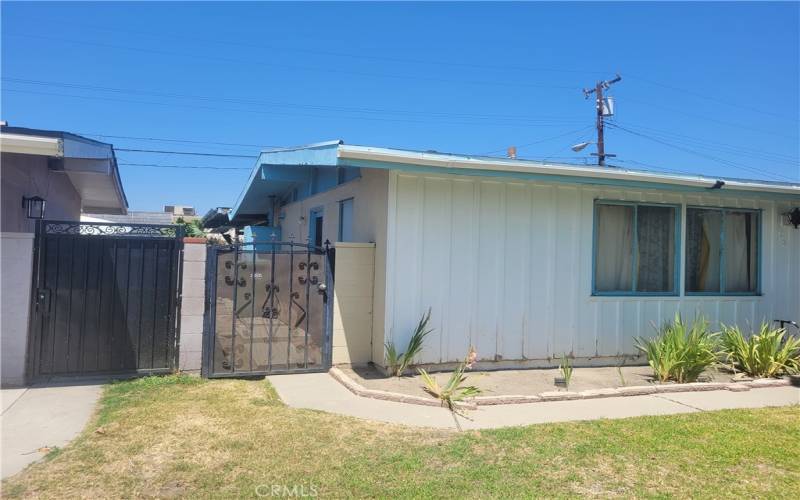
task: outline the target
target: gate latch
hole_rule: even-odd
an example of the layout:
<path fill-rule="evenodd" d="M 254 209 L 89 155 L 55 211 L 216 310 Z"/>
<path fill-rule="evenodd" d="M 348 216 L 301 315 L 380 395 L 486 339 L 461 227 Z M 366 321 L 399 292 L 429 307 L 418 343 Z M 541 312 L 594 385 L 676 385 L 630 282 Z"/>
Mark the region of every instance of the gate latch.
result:
<path fill-rule="evenodd" d="M 44 314 L 48 314 L 50 310 L 50 289 L 43 288 L 45 289 L 37 289 L 36 294 L 36 305 L 37 309 Z"/>

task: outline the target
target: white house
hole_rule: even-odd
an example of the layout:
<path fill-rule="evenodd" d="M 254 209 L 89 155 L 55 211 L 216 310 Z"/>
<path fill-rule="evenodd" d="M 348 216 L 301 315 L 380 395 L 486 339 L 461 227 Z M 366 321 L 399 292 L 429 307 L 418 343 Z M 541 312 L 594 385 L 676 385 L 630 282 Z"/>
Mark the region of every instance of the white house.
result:
<path fill-rule="evenodd" d="M 327 239 L 362 259 L 355 278 L 336 263 L 336 293 L 362 279 L 361 296 L 334 320 L 333 363 L 384 363 L 384 343 L 394 341 L 402 350 L 422 313 L 431 307 L 434 331 L 418 361 L 433 364 L 459 361 L 473 344 L 483 362 L 499 366 L 549 366 L 564 353 L 574 356 L 577 364 L 610 364 L 620 355 L 635 355 L 634 337 L 653 334 L 653 328 L 679 312 L 689 318 L 701 313 L 712 322 L 743 325 L 782 319 L 800 321 L 800 230 L 791 214 L 800 207 L 800 184 L 658 173 L 610 167 L 586 166 L 346 145 L 339 141 L 261 153 L 248 182 L 229 218 L 235 224 L 265 223 L 283 239 L 309 240 L 319 245 Z M 370 321 L 348 320 L 360 315 Z"/>

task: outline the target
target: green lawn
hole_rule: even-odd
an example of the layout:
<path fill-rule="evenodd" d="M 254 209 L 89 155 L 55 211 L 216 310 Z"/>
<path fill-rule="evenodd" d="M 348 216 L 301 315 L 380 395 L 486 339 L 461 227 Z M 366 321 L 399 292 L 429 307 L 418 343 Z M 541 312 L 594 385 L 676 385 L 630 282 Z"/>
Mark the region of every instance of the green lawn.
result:
<path fill-rule="evenodd" d="M 33 496 L 55 498 L 82 497 L 252 497 L 278 486 L 277 493 L 316 493 L 322 497 L 523 497 L 537 496 L 776 497 L 800 498 L 800 407 L 746 410 L 576 423 L 552 424 L 500 430 L 462 433 L 407 428 L 283 406 L 266 381 L 206 381 L 195 378 L 173 376 L 129 381 L 107 386 L 97 417 L 78 440 L 3 484 L 3 497 Z"/>

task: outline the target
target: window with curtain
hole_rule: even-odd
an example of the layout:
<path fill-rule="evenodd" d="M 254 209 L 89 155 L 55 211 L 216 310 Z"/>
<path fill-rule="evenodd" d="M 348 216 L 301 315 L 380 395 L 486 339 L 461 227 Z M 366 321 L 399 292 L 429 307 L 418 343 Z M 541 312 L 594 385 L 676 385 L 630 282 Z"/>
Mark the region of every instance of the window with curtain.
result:
<path fill-rule="evenodd" d="M 676 261 L 676 227 L 677 208 L 673 206 L 642 204 L 621 204 L 598 202 L 595 209 L 594 294 L 615 293 L 648 294 L 676 294 L 677 290 L 675 277 Z"/>
<path fill-rule="evenodd" d="M 687 212 L 686 273 L 686 293 L 758 293 L 758 288 L 759 212 L 727 209 L 688 208 Z"/>

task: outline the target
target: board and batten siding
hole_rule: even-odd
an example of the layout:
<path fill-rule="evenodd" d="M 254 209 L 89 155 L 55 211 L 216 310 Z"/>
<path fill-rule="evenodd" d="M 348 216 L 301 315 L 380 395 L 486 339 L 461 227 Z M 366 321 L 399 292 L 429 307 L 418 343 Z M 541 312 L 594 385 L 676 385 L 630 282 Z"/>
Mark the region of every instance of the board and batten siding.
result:
<path fill-rule="evenodd" d="M 433 333 L 426 339 L 424 351 L 416 360 L 421 363 L 444 363 L 462 360 L 471 344 L 476 348 L 481 360 L 502 361 L 512 365 L 548 365 L 565 353 L 590 363 L 604 364 L 604 357 L 636 354 L 633 337 L 653 335 L 654 327 L 680 312 L 687 319 L 703 313 L 716 329 L 720 322 L 747 327 L 764 319 L 800 317 L 800 231 L 780 223 L 780 211 L 790 205 L 767 200 L 650 190 L 638 190 L 449 175 L 392 173 L 389 184 L 385 334 L 402 352 L 422 313 L 431 306 Z M 681 205 L 680 291 L 684 286 L 685 206 L 690 205 L 762 209 L 762 237 L 761 280 L 762 296 L 592 297 L 593 208 L 595 199 L 667 203 Z"/>

